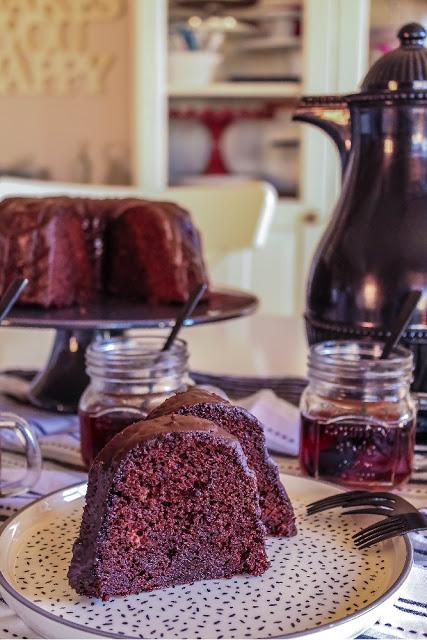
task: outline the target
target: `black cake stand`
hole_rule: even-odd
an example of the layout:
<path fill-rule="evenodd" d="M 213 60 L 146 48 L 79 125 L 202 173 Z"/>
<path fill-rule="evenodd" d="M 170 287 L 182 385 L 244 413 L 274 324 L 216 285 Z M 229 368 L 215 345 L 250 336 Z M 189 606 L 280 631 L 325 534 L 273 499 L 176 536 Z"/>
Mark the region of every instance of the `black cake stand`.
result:
<path fill-rule="evenodd" d="M 75 307 L 67 309 L 44 310 L 26 307 L 15 308 L 1 326 L 56 329 L 56 334 L 53 346 L 45 368 L 34 378 L 29 390 L 28 399 L 30 403 L 42 408 L 63 413 L 75 412 L 81 395 L 89 382 L 85 370 L 85 352 L 88 345 L 98 337 L 106 338 L 126 330 L 138 328 L 166 328 L 173 325 L 180 307 L 173 305 L 161 305 L 155 306 L 109 298 L 99 300 L 84 307 Z M 191 318 L 186 322 L 186 326 L 220 321 L 248 315 L 254 312 L 258 304 L 257 298 L 252 294 L 236 290 L 222 288 L 212 290 L 208 301 L 200 302 Z"/>

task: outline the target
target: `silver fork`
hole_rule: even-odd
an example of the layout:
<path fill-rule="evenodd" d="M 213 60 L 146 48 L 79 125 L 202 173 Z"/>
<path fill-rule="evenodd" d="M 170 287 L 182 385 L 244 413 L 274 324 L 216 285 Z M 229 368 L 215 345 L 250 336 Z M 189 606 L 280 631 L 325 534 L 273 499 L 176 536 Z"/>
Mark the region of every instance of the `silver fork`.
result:
<path fill-rule="evenodd" d="M 353 514 L 372 514 L 385 516 L 385 518 L 365 528 L 352 537 L 357 548 L 363 549 L 392 537 L 402 535 L 406 532 L 427 529 L 427 516 L 420 512 L 410 503 L 400 496 L 386 492 L 352 491 L 334 495 L 307 505 L 307 514 L 311 515 L 332 508 L 340 507 L 347 509 L 340 515 Z"/>

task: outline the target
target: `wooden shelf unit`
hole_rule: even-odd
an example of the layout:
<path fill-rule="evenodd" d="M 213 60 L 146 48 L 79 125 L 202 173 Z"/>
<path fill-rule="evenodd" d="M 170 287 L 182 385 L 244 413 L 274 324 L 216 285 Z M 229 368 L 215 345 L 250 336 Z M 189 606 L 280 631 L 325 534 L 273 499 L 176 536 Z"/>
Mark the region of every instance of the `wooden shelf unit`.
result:
<path fill-rule="evenodd" d="M 298 98 L 302 93 L 302 85 L 298 82 L 218 82 L 204 86 L 187 86 L 170 84 L 168 87 L 168 96 L 171 98 L 191 98 L 195 99 L 200 98 L 255 98 L 266 99 L 270 98 L 279 99 Z"/>

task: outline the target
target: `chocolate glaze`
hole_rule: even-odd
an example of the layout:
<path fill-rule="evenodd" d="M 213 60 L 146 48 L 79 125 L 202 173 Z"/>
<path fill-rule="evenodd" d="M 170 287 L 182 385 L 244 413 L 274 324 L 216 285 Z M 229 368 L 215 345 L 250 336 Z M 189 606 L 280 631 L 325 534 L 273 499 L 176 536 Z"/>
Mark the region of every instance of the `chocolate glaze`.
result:
<path fill-rule="evenodd" d="M 194 388 L 185 392 L 176 394 L 157 407 L 147 416 L 147 420 L 170 414 L 192 415 L 213 421 L 239 439 L 250 466 L 256 474 L 263 520 L 269 534 L 277 536 L 291 536 L 296 534 L 295 518 L 292 506 L 285 490 L 281 483 L 277 466 L 268 453 L 265 442 L 264 430 L 262 425 L 257 418 L 244 409 L 233 405 L 219 396 L 198 388 Z"/>
<path fill-rule="evenodd" d="M 1 293 L 16 276 L 28 277 L 29 285 L 20 298 L 20 304 L 37 304 L 45 307 L 54 306 L 68 306 L 77 302 L 84 302 L 93 286 L 91 267 L 79 216 L 65 204 L 64 199 L 58 198 L 46 198 L 41 208 L 38 199 L 28 198 L 14 198 L 3 201 L 0 205 L 0 235 L 3 241 L 0 252 Z"/>
<path fill-rule="evenodd" d="M 20 304 L 34 304 L 46 307 L 55 306 L 59 307 L 88 302 L 98 293 L 107 293 L 131 299 L 170 303 L 185 301 L 195 285 L 208 280 L 201 250 L 200 236 L 192 224 L 190 214 L 173 203 L 142 200 L 134 198 L 116 199 L 73 198 L 58 196 L 43 198 L 10 198 L 0 202 L 0 295 L 14 277 L 21 276 L 29 277 L 30 283 L 20 300 Z"/>
<path fill-rule="evenodd" d="M 95 459 L 93 465 L 99 464 L 114 468 L 127 453 L 141 444 L 172 433 L 213 434 L 233 446 L 236 450 L 247 473 L 253 475 L 247 464 L 246 458 L 241 447 L 239 440 L 212 421 L 196 417 L 171 414 L 167 414 L 153 419 L 142 420 L 127 427 L 113 437 L 99 453 Z"/>
<path fill-rule="evenodd" d="M 194 387 L 184 392 L 175 394 L 166 400 L 160 405 L 150 412 L 149 416 L 147 416 L 147 420 L 165 415 L 169 413 L 173 413 L 177 412 L 184 407 L 189 407 L 198 404 L 206 403 L 223 405 L 227 408 L 231 408 L 233 405 L 222 397 L 216 394 L 197 387 Z"/>

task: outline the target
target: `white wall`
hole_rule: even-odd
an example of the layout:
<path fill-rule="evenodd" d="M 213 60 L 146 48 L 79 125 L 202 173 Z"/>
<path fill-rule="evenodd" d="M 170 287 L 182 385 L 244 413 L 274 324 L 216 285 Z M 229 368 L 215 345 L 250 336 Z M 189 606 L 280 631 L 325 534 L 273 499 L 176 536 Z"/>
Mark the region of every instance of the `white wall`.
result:
<path fill-rule="evenodd" d="M 55 180 L 81 180 L 77 157 L 83 143 L 88 142 L 88 154 L 93 165 L 92 182 L 104 182 L 109 152 L 107 146 L 113 144 L 118 147 L 130 158 L 130 129 L 131 77 L 130 60 L 132 54 L 130 40 L 130 20 L 126 0 L 122 3 L 125 10 L 121 16 L 109 22 L 87 25 L 88 49 L 109 53 L 114 56 L 114 63 L 106 77 L 105 91 L 98 95 L 85 95 L 81 93 L 61 96 L 47 95 L 1 95 L 0 100 L 0 130 L 1 134 L 0 157 L 0 170 L 31 159 L 35 168 L 47 167 Z"/>

